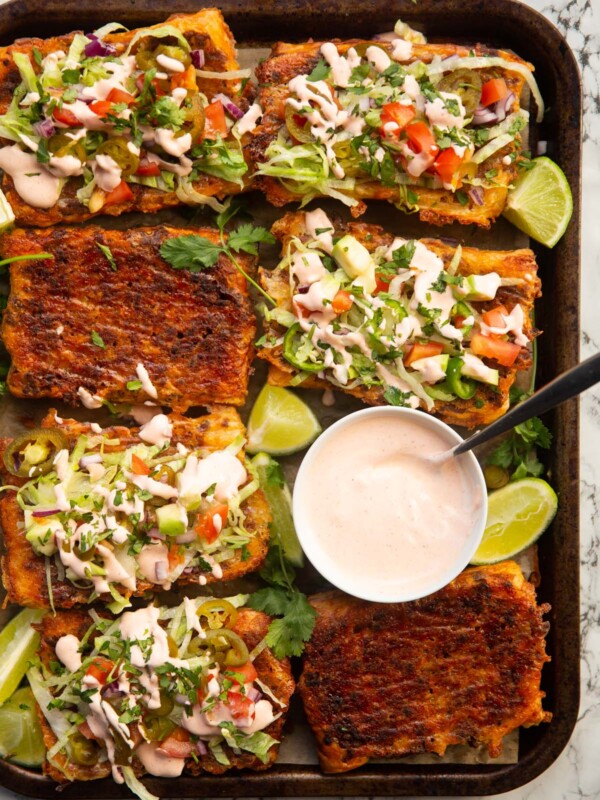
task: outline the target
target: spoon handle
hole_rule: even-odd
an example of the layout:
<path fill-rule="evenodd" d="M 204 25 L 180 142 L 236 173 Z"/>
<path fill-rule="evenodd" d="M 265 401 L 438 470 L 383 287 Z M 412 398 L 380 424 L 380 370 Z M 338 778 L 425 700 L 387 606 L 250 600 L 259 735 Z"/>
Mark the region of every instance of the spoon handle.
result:
<path fill-rule="evenodd" d="M 459 455 L 511 429 L 530 418 L 541 414 L 578 395 L 588 388 L 600 381 L 600 354 L 599 352 L 557 377 L 526 400 L 513 407 L 513 409 L 481 431 L 474 434 L 466 439 L 453 450 L 453 455 Z"/>

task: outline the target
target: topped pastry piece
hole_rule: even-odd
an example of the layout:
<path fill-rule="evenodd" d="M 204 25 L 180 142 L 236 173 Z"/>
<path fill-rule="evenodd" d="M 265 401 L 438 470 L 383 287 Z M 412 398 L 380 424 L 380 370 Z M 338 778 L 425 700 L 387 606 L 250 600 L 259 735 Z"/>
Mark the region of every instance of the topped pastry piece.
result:
<path fill-rule="evenodd" d="M 372 405 L 389 403 L 423 409 L 440 416 L 446 423 L 471 427 L 489 423 L 508 409 L 510 388 L 518 371 L 531 366 L 529 343 L 535 334 L 529 315 L 541 287 L 532 250 L 496 251 L 457 246 L 433 239 L 409 240 L 384 232 L 380 226 L 331 220 L 320 208 L 307 213 L 288 213 L 271 229 L 282 244 L 282 259 L 274 271 L 260 270 L 261 283 L 277 304 L 275 308 L 263 307 L 265 330 L 258 356 L 270 362 L 269 383 L 282 386 L 292 385 L 310 388 L 337 388 Z"/>
<path fill-rule="evenodd" d="M 15 396 L 33 398 L 52 397 L 96 408 L 106 402 L 138 404 L 150 402 L 184 412 L 190 407 L 219 403 L 241 405 L 245 402 L 256 324 L 246 281 L 223 253 L 212 268 L 196 272 L 170 267 L 160 254 L 162 245 L 182 235 L 200 235 L 214 244 L 220 241 L 217 229 L 178 229 L 167 226 L 133 228 L 126 231 L 106 230 L 91 226 L 79 229 L 64 227 L 35 230 L 18 229 L 2 237 L 0 246 L 5 257 L 48 252 L 51 258 L 12 263 L 10 273 L 11 291 L 2 323 L 2 339 L 13 360 L 6 383 Z M 240 252 L 237 262 L 251 273 L 255 258 Z"/>
<path fill-rule="evenodd" d="M 243 114 L 244 101 L 233 36 L 217 8 L 186 15 L 175 15 L 162 24 L 143 29 L 114 33 L 123 26 L 110 24 L 92 34 L 73 33 L 48 39 L 22 39 L 0 51 L 0 167 L 6 172 L 1 184 L 20 224 L 41 226 L 85 220 L 99 213 L 117 215 L 127 211 L 154 212 L 166 206 L 215 202 L 214 198 L 239 193 L 247 169 L 239 141 L 241 135 L 235 123 Z"/>
<path fill-rule="evenodd" d="M 364 199 L 385 199 L 405 210 L 418 211 L 422 220 L 440 225 L 455 221 L 487 227 L 502 212 L 511 180 L 515 178 L 521 143 L 520 131 L 527 125 L 529 114 L 519 105 L 522 89 L 527 80 L 541 109 L 543 104 L 532 75 L 533 67 L 511 53 L 482 47 L 413 43 L 400 38 L 390 41 L 341 41 L 275 45 L 269 58 L 257 68 L 262 119 L 248 148 L 267 197 L 275 206 L 327 196 L 343 201 L 357 216 L 364 208 Z"/>

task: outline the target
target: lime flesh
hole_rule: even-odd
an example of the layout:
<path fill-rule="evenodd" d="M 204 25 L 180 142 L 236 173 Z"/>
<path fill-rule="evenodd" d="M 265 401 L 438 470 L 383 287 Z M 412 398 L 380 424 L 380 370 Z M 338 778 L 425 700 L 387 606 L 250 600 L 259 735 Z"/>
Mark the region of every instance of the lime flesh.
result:
<path fill-rule="evenodd" d="M 259 394 L 252 409 L 248 424 L 248 439 L 247 450 L 251 453 L 265 452 L 271 455 L 284 455 L 294 453 L 307 447 L 321 432 L 320 424 L 310 408 L 292 392 L 280 387 L 271 386 L 266 384 Z"/>
<path fill-rule="evenodd" d="M 26 609 L 15 616 L 4 628 L 0 634 L 0 704 L 7 700 L 17 688 L 28 668 L 29 663 L 35 655 L 38 649 L 40 639 L 39 634 L 31 627 L 31 623 L 37 623 L 42 619 L 44 612 L 40 610 Z"/>
<path fill-rule="evenodd" d="M 472 559 L 471 563 L 478 565 L 491 564 L 510 558 L 534 543 L 548 527 L 556 514 L 558 502 L 556 493 L 546 481 L 535 478 L 526 478 L 506 485 L 490 494 L 488 500 L 488 514 L 486 528 L 480 545 Z"/>
<path fill-rule="evenodd" d="M 573 207 L 572 195 L 566 176 L 559 166 L 547 157 L 541 157 L 534 160 L 534 167 L 530 170 L 522 172 L 509 193 L 503 214 L 511 223 L 537 241 L 550 248 L 556 244 L 564 233 L 571 218 Z"/>
<path fill-rule="evenodd" d="M 274 469 L 280 475 L 277 462 L 266 453 L 262 452 L 255 456 L 252 462 L 257 471 L 261 488 L 269 504 L 272 518 L 271 527 L 271 534 L 274 540 L 279 542 L 287 559 L 293 566 L 302 567 L 304 562 L 303 551 L 297 536 L 293 520 L 292 509 L 292 500 L 290 491 L 284 479 L 282 484 L 272 478 Z"/>
<path fill-rule="evenodd" d="M 27 687 L 16 691 L 10 699 L 0 707 L 0 756 L 21 765 L 29 767 L 41 767 L 45 754 L 45 748 L 40 725 L 35 709 L 35 701 L 31 689 Z"/>

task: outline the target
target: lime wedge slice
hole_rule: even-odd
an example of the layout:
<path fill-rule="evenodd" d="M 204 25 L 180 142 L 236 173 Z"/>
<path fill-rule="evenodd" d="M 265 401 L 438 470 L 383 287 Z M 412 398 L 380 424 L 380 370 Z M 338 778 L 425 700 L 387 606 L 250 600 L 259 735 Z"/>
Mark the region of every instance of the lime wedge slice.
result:
<path fill-rule="evenodd" d="M 33 694 L 29 686 L 16 691 L 10 699 L 0 707 L 0 756 L 27 767 L 41 767 L 45 756 L 45 748 L 40 724 L 35 709 L 35 702 Z"/>
<path fill-rule="evenodd" d="M 534 168 L 523 172 L 515 182 L 513 189 L 509 191 L 506 205 L 503 214 L 511 223 L 537 241 L 550 248 L 556 244 L 564 233 L 571 218 L 573 207 L 572 195 L 566 176 L 557 164 L 547 157 L 534 158 Z"/>
<path fill-rule="evenodd" d="M 0 703 L 5 702 L 17 688 L 38 648 L 40 639 L 39 634 L 31 628 L 31 624 L 39 622 L 45 613 L 41 610 L 25 609 L 15 616 L 5 627 L 0 634 Z"/>
<path fill-rule="evenodd" d="M 291 494 L 278 463 L 266 453 L 262 452 L 255 456 L 252 463 L 257 470 L 260 485 L 270 506 L 272 516 L 271 531 L 272 537 L 279 542 L 287 559 L 293 566 L 302 567 L 304 562 L 303 551 L 297 536 L 293 520 Z"/>
<path fill-rule="evenodd" d="M 2 191 L 0 191 L 0 232 L 12 227 L 15 221 L 15 216 L 10 204 Z"/>
<path fill-rule="evenodd" d="M 471 562 L 476 565 L 492 564 L 512 557 L 535 542 L 551 523 L 556 513 L 558 502 L 557 495 L 549 484 L 544 480 L 535 478 L 526 478 L 506 485 L 490 494 L 488 500 L 488 513 L 487 522 L 482 541 Z"/>
<path fill-rule="evenodd" d="M 253 453 L 263 452 L 273 455 L 284 455 L 294 453 L 307 447 L 321 432 L 320 424 L 310 408 L 292 392 L 280 387 L 271 386 L 266 384 L 259 394 L 252 409 L 248 424 L 248 452 Z"/>

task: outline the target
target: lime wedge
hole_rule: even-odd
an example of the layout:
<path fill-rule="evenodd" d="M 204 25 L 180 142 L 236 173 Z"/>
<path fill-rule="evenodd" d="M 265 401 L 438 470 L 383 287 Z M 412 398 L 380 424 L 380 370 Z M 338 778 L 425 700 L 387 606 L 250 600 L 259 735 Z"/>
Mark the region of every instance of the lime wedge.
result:
<path fill-rule="evenodd" d="M 12 227 L 15 221 L 15 216 L 13 210 L 3 192 L 0 190 L 0 232 Z"/>
<path fill-rule="evenodd" d="M 572 215 L 573 207 L 572 195 L 566 176 L 557 164 L 547 157 L 534 158 L 534 168 L 523 172 L 515 182 L 513 189 L 509 191 L 506 205 L 503 214 L 511 223 L 537 241 L 550 248 L 556 244 L 564 233 Z"/>
<path fill-rule="evenodd" d="M 31 624 L 39 622 L 45 613 L 41 610 L 25 609 L 15 616 L 5 627 L 0 634 L 0 703 L 6 701 L 17 688 L 38 648 L 40 638 L 38 633 L 31 628 Z"/>
<path fill-rule="evenodd" d="M 35 699 L 29 686 L 16 691 L 10 699 L 0 707 L 0 756 L 27 767 L 41 767 L 45 756 L 45 748 L 40 724 L 35 709 Z"/>
<path fill-rule="evenodd" d="M 292 392 L 280 387 L 271 386 L 266 384 L 259 394 L 252 409 L 248 424 L 248 441 L 247 450 L 251 453 L 264 452 L 273 455 L 284 455 L 294 453 L 307 447 L 321 432 L 320 424 L 310 408 Z"/>
<path fill-rule="evenodd" d="M 303 551 L 297 536 L 293 520 L 291 494 L 279 465 L 273 458 L 266 453 L 262 452 L 256 455 L 252 462 L 257 471 L 261 489 L 263 490 L 270 507 L 272 516 L 271 531 L 272 537 L 279 542 L 287 559 L 293 566 L 302 567 L 304 562 Z"/>
<path fill-rule="evenodd" d="M 510 558 L 535 542 L 551 523 L 556 513 L 558 502 L 556 493 L 546 481 L 536 478 L 526 478 L 509 484 L 489 494 L 487 525 L 480 545 L 471 561 L 475 565 L 491 564 Z"/>

